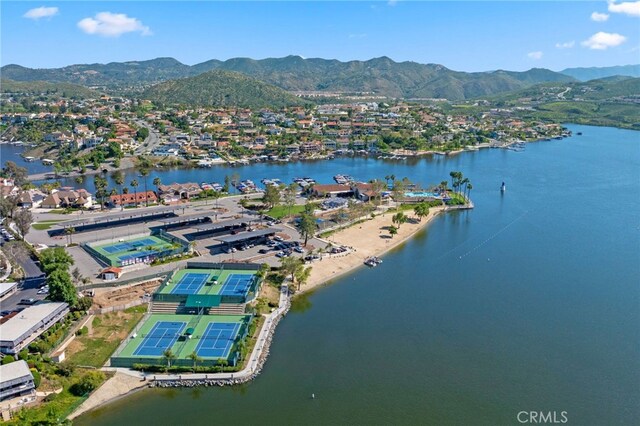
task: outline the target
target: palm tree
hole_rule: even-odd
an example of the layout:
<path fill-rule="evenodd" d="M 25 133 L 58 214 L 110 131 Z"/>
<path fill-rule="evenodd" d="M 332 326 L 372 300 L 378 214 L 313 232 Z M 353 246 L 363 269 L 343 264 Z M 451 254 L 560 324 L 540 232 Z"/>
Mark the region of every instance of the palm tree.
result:
<path fill-rule="evenodd" d="M 444 192 L 446 191 L 448 186 L 448 182 L 445 180 L 446 181 L 441 181 L 440 186 L 442 191 Z"/>
<path fill-rule="evenodd" d="M 171 366 L 171 362 L 177 358 L 175 354 L 170 350 L 172 349 L 167 349 L 162 353 L 163 359 L 165 359 L 167 364 L 167 368 L 170 368 Z"/>
<path fill-rule="evenodd" d="M 68 236 L 69 244 L 72 244 L 72 234 L 76 232 L 75 228 L 71 227 L 67 227 L 66 229 L 65 227 L 65 234 Z"/>
<path fill-rule="evenodd" d="M 402 212 L 397 212 L 392 218 L 392 223 L 397 224 L 399 230 L 400 225 L 406 222 L 407 220 L 407 216 Z"/>
<path fill-rule="evenodd" d="M 220 368 L 220 371 L 223 372 L 224 368 L 224 367 L 228 366 L 228 361 L 225 359 L 218 359 L 217 363 Z"/>
<path fill-rule="evenodd" d="M 469 179 L 467 178 L 465 178 L 460 181 L 460 185 L 463 186 L 464 184 L 464 187 L 462 191 L 463 193 L 463 197 L 466 192 L 466 188 L 469 182 Z"/>
<path fill-rule="evenodd" d="M 121 210 L 125 209 L 124 208 L 124 204 L 123 199 L 124 192 L 123 185 L 125 181 L 124 179 L 124 175 L 120 172 L 115 175 L 114 181 L 120 188 L 121 200 L 120 198 L 121 206 Z"/>
<path fill-rule="evenodd" d="M 196 352 L 194 351 L 187 357 L 193 361 L 193 369 L 195 373 L 196 367 L 198 362 L 202 361 L 202 358 L 198 356 Z"/>
<path fill-rule="evenodd" d="M 394 226 L 390 226 L 388 229 L 389 233 L 391 236 L 392 237 L 398 233 L 398 228 Z"/>
<path fill-rule="evenodd" d="M 309 279 L 312 268 L 313 267 L 309 267 L 305 268 L 301 267 L 295 272 L 295 277 L 297 281 L 298 287 L 298 292 L 300 289 L 301 285 L 306 283 Z"/>
<path fill-rule="evenodd" d="M 418 217 L 420 222 L 421 222 L 422 218 L 428 216 L 429 212 L 429 206 L 425 203 L 418 203 L 414 208 L 414 212 L 417 217 Z"/>
<path fill-rule="evenodd" d="M 159 187 L 162 183 L 160 177 L 155 177 L 152 182 L 155 187 L 156 185 L 156 191 L 158 194 L 159 196 Z"/>
<path fill-rule="evenodd" d="M 146 168 L 144 168 L 140 170 L 140 176 L 144 178 L 145 198 L 145 206 L 148 207 L 147 187 L 147 177 L 149 174 L 149 170 Z"/>
<path fill-rule="evenodd" d="M 467 186 L 467 200 L 469 200 L 470 192 L 473 188 L 473 185 L 470 183 L 468 183 Z"/>
<path fill-rule="evenodd" d="M 130 186 L 134 188 L 134 199 L 136 208 L 138 207 L 137 192 L 137 188 L 139 185 L 138 181 L 135 179 L 133 179 L 130 184 Z"/>

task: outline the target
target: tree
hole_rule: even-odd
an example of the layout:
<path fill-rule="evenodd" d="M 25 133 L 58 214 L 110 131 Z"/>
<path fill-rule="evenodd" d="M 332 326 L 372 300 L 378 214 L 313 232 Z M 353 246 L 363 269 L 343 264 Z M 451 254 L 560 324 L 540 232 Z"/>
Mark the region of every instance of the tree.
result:
<path fill-rule="evenodd" d="M 167 364 L 167 367 L 170 368 L 171 366 L 172 361 L 176 359 L 177 358 L 175 354 L 172 352 L 170 348 L 164 351 L 162 355 L 165 360 Z"/>
<path fill-rule="evenodd" d="M 72 272 L 72 276 L 74 280 L 76 283 L 80 281 L 81 279 L 81 274 L 78 268 L 74 268 Z"/>
<path fill-rule="evenodd" d="M 19 197 L 16 195 L 3 196 L 0 192 L 0 213 L 3 218 L 12 218 L 16 211 L 18 208 Z"/>
<path fill-rule="evenodd" d="M 62 247 L 56 247 L 54 248 L 48 248 L 40 252 L 39 258 L 45 273 L 45 274 L 49 274 L 57 269 L 67 269 L 74 264 L 74 260 L 70 254 Z"/>
<path fill-rule="evenodd" d="M 130 184 L 130 186 L 134 188 L 134 196 L 135 206 L 138 207 L 137 190 L 137 188 L 139 185 L 138 181 L 135 179 L 133 179 Z"/>
<path fill-rule="evenodd" d="M 399 230 L 400 225 L 406 222 L 407 220 L 407 216 L 402 212 L 397 212 L 392 218 L 392 223 L 396 224 Z"/>
<path fill-rule="evenodd" d="M 230 187 L 230 179 L 228 175 L 225 175 L 224 181 L 223 192 L 229 193 Z"/>
<path fill-rule="evenodd" d="M 105 378 L 104 373 L 98 370 L 94 370 L 88 372 L 80 378 L 80 380 L 72 385 L 69 390 L 73 395 L 78 396 L 82 396 L 87 394 L 98 388 Z"/>
<path fill-rule="evenodd" d="M 273 185 L 267 185 L 262 200 L 270 209 L 276 206 L 280 201 L 280 192 L 277 186 Z"/>
<path fill-rule="evenodd" d="M 65 235 L 67 235 L 69 244 L 72 244 L 72 236 L 76 231 L 74 227 L 68 227 L 66 228 L 65 229 Z"/>
<path fill-rule="evenodd" d="M 284 203 L 288 210 L 288 217 L 292 216 L 291 215 L 291 211 L 295 203 L 297 189 L 297 185 L 293 182 L 284 189 Z"/>
<path fill-rule="evenodd" d="M 71 278 L 66 269 L 56 269 L 47 275 L 46 282 L 49 286 L 49 299 L 56 302 L 65 302 L 72 306 L 76 304 L 77 300 L 77 293 L 75 288 L 72 283 Z"/>
<path fill-rule="evenodd" d="M 396 202 L 401 199 L 404 195 L 406 187 L 406 183 L 403 181 L 394 180 L 393 182 L 393 186 L 392 190 L 394 201 L 397 201 Z"/>
<path fill-rule="evenodd" d="M 304 263 L 302 259 L 298 257 L 294 256 L 287 256 L 281 258 L 281 262 L 280 271 L 283 276 L 290 276 L 293 283 L 295 283 L 296 278 L 296 274 L 300 274 L 300 271 L 303 267 Z"/>
<path fill-rule="evenodd" d="M 470 193 L 473 188 L 473 185 L 470 183 L 468 183 L 467 186 L 467 199 L 469 200 Z"/>
<path fill-rule="evenodd" d="M 18 212 L 14 214 L 13 220 L 20 233 L 21 239 L 23 240 L 29 231 L 31 226 L 33 222 L 33 216 L 30 210 L 24 209 L 18 210 Z"/>
<path fill-rule="evenodd" d="M 96 189 L 96 197 L 101 199 L 100 200 L 100 208 L 102 211 L 104 204 L 104 198 L 107 193 L 106 189 L 107 187 L 107 180 L 101 177 L 96 175 L 94 178 L 94 185 Z"/>
<path fill-rule="evenodd" d="M 428 216 L 429 212 L 429 208 L 428 204 L 424 203 L 419 203 L 414 207 L 414 211 L 415 215 L 419 218 L 419 221 L 422 221 L 422 218 Z"/>
<path fill-rule="evenodd" d="M 298 292 L 300 289 L 301 285 L 306 283 L 309 279 L 312 268 L 312 267 L 302 267 L 297 269 L 295 273 L 295 277 L 297 281 L 298 287 Z"/>
<path fill-rule="evenodd" d="M 120 187 L 121 200 L 120 198 L 121 208 L 122 211 L 124 208 L 123 198 L 124 192 L 123 185 L 125 181 L 124 175 L 122 172 L 118 172 L 115 176 L 114 179 L 115 183 Z"/>
<path fill-rule="evenodd" d="M 155 177 L 152 182 L 155 187 L 156 187 L 156 190 L 159 194 L 159 187 L 162 183 L 160 177 Z"/>
<path fill-rule="evenodd" d="M 391 236 L 392 237 L 398 233 L 398 228 L 395 226 L 390 226 L 388 229 L 389 233 Z"/>
<path fill-rule="evenodd" d="M 371 189 L 372 195 L 369 199 L 369 201 L 374 200 L 380 200 L 382 195 L 383 190 L 385 190 L 385 184 L 381 181 L 376 179 L 371 181 Z M 387 186 L 388 188 L 388 183 Z"/>
<path fill-rule="evenodd" d="M 193 361 L 193 369 L 195 373 L 197 363 L 202 361 L 202 358 L 198 356 L 196 352 L 194 351 L 187 357 Z"/>
<path fill-rule="evenodd" d="M 148 205 L 147 188 L 147 177 L 149 174 L 149 170 L 146 168 L 144 168 L 140 170 L 140 176 L 144 178 L 145 198 L 145 206 L 148 207 L 149 203 Z"/>
<path fill-rule="evenodd" d="M 225 367 L 228 366 L 228 362 L 226 359 L 222 359 L 222 358 L 217 360 L 217 363 L 220 369 L 220 372 L 223 372 Z"/>
<path fill-rule="evenodd" d="M 6 161 L 5 166 L 0 172 L 0 176 L 13 180 L 16 186 L 21 186 L 28 182 L 28 173 L 26 168 L 18 166 L 15 162 L 11 161 Z"/>
<path fill-rule="evenodd" d="M 299 230 L 301 234 L 304 238 L 304 245 L 306 246 L 309 238 L 315 234 L 316 230 L 316 219 L 312 212 L 308 212 L 307 206 L 311 206 L 309 204 L 305 205 L 305 211 L 301 215 L 299 225 Z"/>

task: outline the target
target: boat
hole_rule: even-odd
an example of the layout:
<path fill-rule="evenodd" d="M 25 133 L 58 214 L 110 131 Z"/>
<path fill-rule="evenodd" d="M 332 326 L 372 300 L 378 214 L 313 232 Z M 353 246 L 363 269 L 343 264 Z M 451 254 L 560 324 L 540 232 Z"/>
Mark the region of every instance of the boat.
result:
<path fill-rule="evenodd" d="M 365 259 L 364 264 L 370 267 L 374 267 L 382 263 L 382 259 L 378 258 L 380 257 L 373 256 Z"/>
<path fill-rule="evenodd" d="M 579 135 L 582 135 L 582 132 L 578 132 L 575 134 Z"/>
<path fill-rule="evenodd" d="M 502 184 L 500 188 L 501 193 L 502 192 L 506 191 L 506 187 L 505 182 L 502 182 Z"/>

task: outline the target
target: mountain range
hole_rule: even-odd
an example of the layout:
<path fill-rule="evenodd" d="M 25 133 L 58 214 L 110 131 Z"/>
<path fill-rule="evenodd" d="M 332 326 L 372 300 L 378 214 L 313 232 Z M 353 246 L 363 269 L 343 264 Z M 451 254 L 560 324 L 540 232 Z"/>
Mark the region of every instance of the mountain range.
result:
<path fill-rule="evenodd" d="M 145 61 L 99 64 L 82 64 L 50 69 L 35 69 L 14 65 L 8 65 L 1 68 L 3 78 L 19 81 L 69 82 L 92 87 L 100 87 L 108 89 L 120 89 L 151 85 L 164 81 L 195 76 L 211 70 L 235 71 L 288 91 L 317 91 L 372 92 L 382 96 L 402 98 L 444 98 L 455 100 L 478 97 L 520 89 L 536 83 L 554 81 L 573 81 L 572 77 L 544 69 L 533 69 L 523 72 L 499 71 L 471 73 L 453 71 L 441 65 L 410 62 L 396 62 L 386 57 L 376 58 L 370 60 L 341 62 L 337 60 L 315 59 L 305 59 L 299 56 L 288 56 L 283 58 L 273 58 L 258 60 L 247 58 L 235 58 L 224 61 L 212 60 L 191 66 L 183 64 L 172 58 L 161 58 Z"/>
<path fill-rule="evenodd" d="M 442 65 L 411 62 L 396 62 L 385 56 L 364 61 L 343 61 L 314 58 L 308 59 L 297 56 L 257 60 L 246 58 L 235 58 L 224 61 L 212 60 L 190 66 L 171 58 L 160 58 L 144 61 L 118 62 L 103 64 L 81 64 L 49 69 L 35 69 L 14 65 L 3 66 L 0 70 L 3 78 L 18 81 L 41 81 L 57 83 L 72 83 L 118 93 L 133 91 L 164 102 L 201 103 L 208 105 L 218 102 L 228 105 L 238 101 L 240 106 L 261 105 L 273 100 L 277 105 L 287 105 L 296 99 L 279 91 L 367 92 L 380 96 L 409 99 L 424 98 L 445 98 L 453 101 L 493 96 L 524 89 L 540 83 L 564 83 L 575 82 L 591 74 L 601 76 L 617 72 L 633 73 L 635 66 L 606 69 L 566 69 L 566 74 L 540 68 L 519 72 L 501 70 L 469 73 L 450 70 Z M 265 95 L 265 99 L 249 99 L 258 94 Z M 233 73 L 243 74 L 245 78 Z"/>
<path fill-rule="evenodd" d="M 568 75 L 580 81 L 586 81 L 605 78 L 615 76 L 640 77 L 640 64 L 635 65 L 626 65 L 622 66 L 600 67 L 574 68 L 568 68 L 560 72 L 563 74 Z"/>

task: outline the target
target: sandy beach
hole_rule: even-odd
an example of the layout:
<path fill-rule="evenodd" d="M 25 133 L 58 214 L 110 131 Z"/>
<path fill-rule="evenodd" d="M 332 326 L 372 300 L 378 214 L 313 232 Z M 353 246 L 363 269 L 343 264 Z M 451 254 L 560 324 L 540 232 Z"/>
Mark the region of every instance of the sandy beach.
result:
<path fill-rule="evenodd" d="M 300 293 L 309 291 L 358 267 L 366 267 L 363 263 L 365 259 L 371 256 L 379 256 L 405 242 L 432 221 L 435 216 L 445 211 L 445 207 L 431 207 L 429 215 L 420 222 L 415 217 L 412 211 L 404 212 L 410 220 L 400 226 L 397 234 L 392 239 L 386 227 L 393 225 L 392 220 L 393 213 L 386 213 L 364 222 L 339 231 L 331 235 L 328 239 L 333 245 L 341 245 L 354 248 L 350 253 L 329 256 L 323 254 L 323 259 L 312 264 L 313 268 L 308 282 L 301 286 Z"/>

